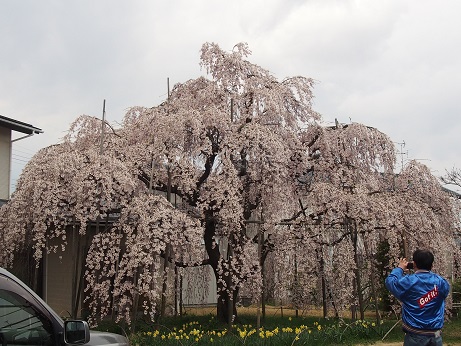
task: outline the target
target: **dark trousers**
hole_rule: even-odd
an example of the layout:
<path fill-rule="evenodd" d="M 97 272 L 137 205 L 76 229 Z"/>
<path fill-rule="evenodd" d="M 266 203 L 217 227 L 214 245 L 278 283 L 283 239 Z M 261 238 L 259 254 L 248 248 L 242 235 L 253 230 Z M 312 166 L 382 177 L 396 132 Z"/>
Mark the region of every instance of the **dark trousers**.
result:
<path fill-rule="evenodd" d="M 404 346 L 442 346 L 442 337 L 440 336 L 429 336 L 410 333 L 407 332 L 404 339 Z"/>

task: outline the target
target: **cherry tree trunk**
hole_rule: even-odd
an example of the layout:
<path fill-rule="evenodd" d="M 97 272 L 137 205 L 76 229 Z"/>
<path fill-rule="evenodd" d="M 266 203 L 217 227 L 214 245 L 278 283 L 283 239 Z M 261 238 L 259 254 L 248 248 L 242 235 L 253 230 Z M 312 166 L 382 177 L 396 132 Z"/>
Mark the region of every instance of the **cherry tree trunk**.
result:
<path fill-rule="evenodd" d="M 213 270 L 217 285 L 217 317 L 220 321 L 231 324 L 233 319 L 237 317 L 236 303 L 238 295 L 238 288 L 234 288 L 231 293 L 228 291 L 228 287 L 232 287 L 231 283 L 232 281 L 232 271 L 229 269 L 225 276 L 223 272 L 219 267 L 219 264 L 222 260 L 219 245 L 215 240 L 216 224 L 212 212 L 208 212 L 205 217 L 205 231 L 204 235 L 205 247 L 208 255 L 209 263 Z"/>
<path fill-rule="evenodd" d="M 232 291 L 231 295 L 233 299 L 229 300 L 230 294 L 225 288 L 223 284 L 218 284 L 217 295 L 218 293 L 217 306 L 217 319 L 222 322 L 230 324 L 237 318 L 237 314 L 236 303 L 238 295 L 238 289 Z M 219 282 L 221 274 L 216 275 L 215 271 L 216 281 Z"/>

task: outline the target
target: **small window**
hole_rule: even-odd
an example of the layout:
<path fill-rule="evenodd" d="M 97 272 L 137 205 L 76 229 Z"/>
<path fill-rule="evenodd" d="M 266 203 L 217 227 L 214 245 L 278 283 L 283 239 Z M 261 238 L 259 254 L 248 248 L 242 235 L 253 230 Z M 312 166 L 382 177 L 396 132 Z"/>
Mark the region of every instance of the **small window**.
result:
<path fill-rule="evenodd" d="M 19 345 L 53 346 L 52 328 L 51 321 L 47 318 L 37 311 L 34 308 L 28 301 L 15 293 L 4 289 L 0 289 L 0 345 L 6 345 L 10 346 Z"/>

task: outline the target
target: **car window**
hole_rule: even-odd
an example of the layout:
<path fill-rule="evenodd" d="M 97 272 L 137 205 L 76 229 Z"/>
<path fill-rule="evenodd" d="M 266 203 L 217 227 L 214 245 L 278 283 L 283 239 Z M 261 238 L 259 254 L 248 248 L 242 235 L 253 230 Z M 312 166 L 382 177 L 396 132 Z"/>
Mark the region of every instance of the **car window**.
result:
<path fill-rule="evenodd" d="M 19 345 L 53 346 L 52 325 L 48 318 L 39 312 L 25 299 L 13 292 L 5 289 L 0 289 L 0 346 L 6 345 L 10 346 Z"/>

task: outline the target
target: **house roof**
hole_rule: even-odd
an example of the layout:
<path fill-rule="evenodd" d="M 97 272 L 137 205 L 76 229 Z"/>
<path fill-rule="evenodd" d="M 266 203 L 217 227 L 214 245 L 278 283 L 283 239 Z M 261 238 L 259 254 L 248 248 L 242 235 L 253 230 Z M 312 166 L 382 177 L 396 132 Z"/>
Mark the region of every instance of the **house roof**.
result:
<path fill-rule="evenodd" d="M 446 187 L 443 187 L 442 185 L 442 189 L 446 192 L 448 193 L 453 197 L 457 199 L 461 199 L 461 193 L 457 192 Z"/>
<path fill-rule="evenodd" d="M 36 134 L 43 133 L 43 130 L 41 129 L 26 123 L 22 122 L 0 115 L 0 127 L 4 127 L 12 130 L 15 131 L 27 134 Z"/>

